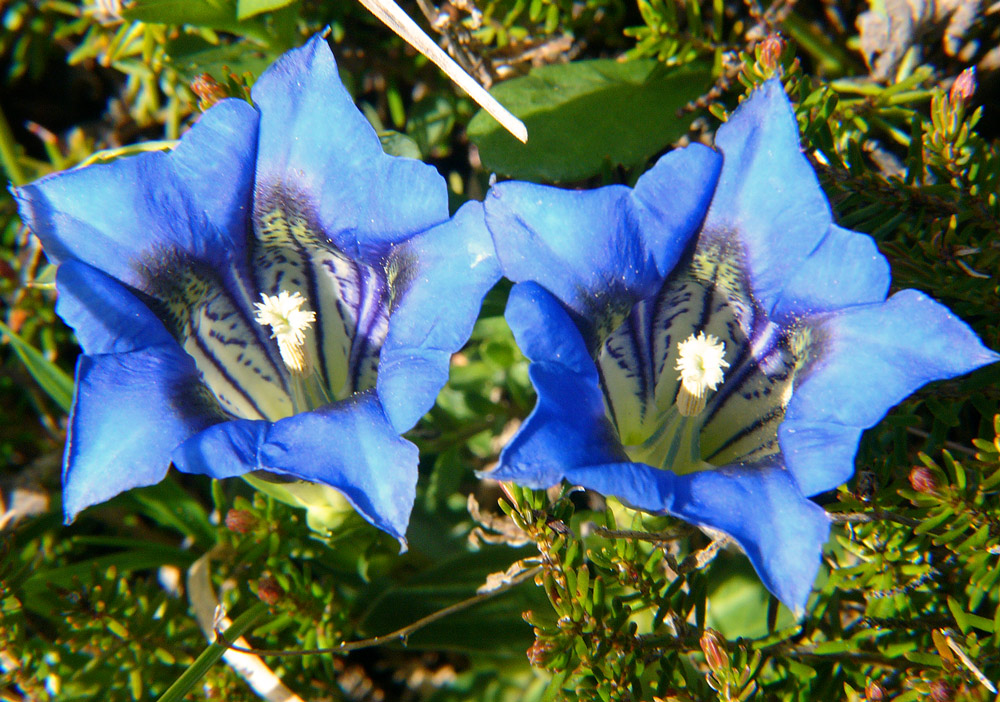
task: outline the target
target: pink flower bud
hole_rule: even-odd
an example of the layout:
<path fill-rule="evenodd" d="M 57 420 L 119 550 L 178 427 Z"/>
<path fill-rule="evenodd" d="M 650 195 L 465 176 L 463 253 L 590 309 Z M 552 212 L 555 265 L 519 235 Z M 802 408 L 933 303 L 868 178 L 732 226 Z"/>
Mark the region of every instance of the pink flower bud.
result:
<path fill-rule="evenodd" d="M 244 510 L 230 509 L 227 513 L 225 519 L 225 524 L 227 528 L 236 533 L 241 534 L 245 534 L 251 531 L 256 525 L 258 520 L 251 512 Z"/>
<path fill-rule="evenodd" d="M 259 599 L 269 605 L 274 605 L 284 596 L 285 592 L 278 582 L 272 577 L 266 576 L 259 579 L 258 584 L 258 595 Z"/>
<path fill-rule="evenodd" d="M 765 38 L 761 45 L 760 61 L 763 66 L 769 69 L 774 69 L 778 66 L 781 54 L 783 53 L 785 46 L 785 42 L 779 33 L 772 33 Z"/>
<path fill-rule="evenodd" d="M 729 660 L 724 640 L 721 637 L 717 632 L 711 629 L 706 629 L 702 635 L 699 642 L 701 648 L 705 655 L 706 661 L 713 672 L 724 670 L 729 667 Z"/>
<path fill-rule="evenodd" d="M 945 680 L 937 680 L 931 683 L 929 696 L 932 702 L 951 702 L 954 698 L 954 690 Z"/>
<path fill-rule="evenodd" d="M 929 495 L 937 493 L 938 487 L 938 481 L 932 472 L 924 466 L 914 466 L 909 475 L 909 480 L 911 485 L 914 490 L 920 493 Z"/>
<path fill-rule="evenodd" d="M 963 70 L 952 84 L 949 93 L 949 100 L 953 103 L 961 102 L 965 103 L 969 101 L 976 92 L 975 66 Z"/>
<path fill-rule="evenodd" d="M 877 681 L 869 681 L 865 689 L 865 697 L 868 702 L 883 702 L 888 699 L 884 689 Z"/>

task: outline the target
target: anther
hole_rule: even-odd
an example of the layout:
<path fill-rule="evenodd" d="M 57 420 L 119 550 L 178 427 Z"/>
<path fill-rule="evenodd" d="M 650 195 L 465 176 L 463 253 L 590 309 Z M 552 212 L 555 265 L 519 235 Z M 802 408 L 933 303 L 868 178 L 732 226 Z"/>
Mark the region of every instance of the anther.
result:
<path fill-rule="evenodd" d="M 708 389 L 715 390 L 724 377 L 723 369 L 728 368 L 730 364 L 724 360 L 725 344 L 713 335 L 706 335 L 702 330 L 696 337 L 693 333 L 685 340 L 678 343 L 679 356 L 675 369 L 680 371 L 681 388 L 678 393 L 677 408 L 681 416 L 697 416 L 705 407 Z"/>
<path fill-rule="evenodd" d="M 315 312 L 301 308 L 306 301 L 299 292 L 290 293 L 283 290 L 276 296 L 271 296 L 261 293 L 262 302 L 254 304 L 257 309 L 255 321 L 263 326 L 269 326 L 272 331 L 271 337 L 277 340 L 281 357 L 286 366 L 295 373 L 303 373 L 305 368 L 305 357 L 303 347 L 305 340 L 305 331 L 309 329 L 315 320 Z"/>

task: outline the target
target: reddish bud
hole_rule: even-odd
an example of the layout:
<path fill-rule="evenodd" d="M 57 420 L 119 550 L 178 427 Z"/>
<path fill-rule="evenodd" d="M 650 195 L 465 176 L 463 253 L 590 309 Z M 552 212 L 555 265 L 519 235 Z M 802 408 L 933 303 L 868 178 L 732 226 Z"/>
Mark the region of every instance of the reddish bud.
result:
<path fill-rule="evenodd" d="M 250 512 L 245 510 L 230 509 L 227 513 L 225 519 L 225 524 L 227 528 L 236 533 L 241 534 L 245 534 L 253 530 L 259 520 Z"/>
<path fill-rule="evenodd" d="M 877 682 L 873 681 L 869 681 L 865 689 L 865 694 L 867 702 L 883 702 L 887 699 L 887 695 L 883 687 Z"/>
<path fill-rule="evenodd" d="M 721 637 L 717 632 L 711 629 L 706 629 L 702 635 L 699 642 L 707 663 L 713 672 L 723 670 L 729 667 L 729 660 L 724 640 Z"/>
<path fill-rule="evenodd" d="M 266 576 L 259 579 L 258 584 L 258 595 L 259 599 L 269 605 L 274 605 L 283 597 L 285 593 L 283 589 L 275 579 L 268 576 Z"/>
<path fill-rule="evenodd" d="M 932 702 L 951 702 L 954 697 L 954 690 L 945 680 L 937 680 L 931 683 L 929 696 Z"/>
<path fill-rule="evenodd" d="M 203 73 L 195 78 L 190 85 L 191 89 L 199 99 L 199 108 L 204 111 L 216 103 L 228 96 L 226 88 L 207 73 Z"/>
<path fill-rule="evenodd" d="M 537 639 L 527 651 L 527 657 L 530 663 L 533 667 L 544 668 L 555 649 L 555 644 L 551 641 Z"/>
<path fill-rule="evenodd" d="M 8 317 L 8 325 L 14 333 L 19 333 L 29 316 L 29 311 L 22 308 L 14 308 L 10 310 Z"/>
<path fill-rule="evenodd" d="M 959 102 L 967 102 L 975 93 L 977 86 L 975 76 L 975 66 L 963 70 L 953 82 L 949 92 L 949 99 L 953 104 Z"/>
<path fill-rule="evenodd" d="M 926 466 L 914 466 L 909 475 L 909 481 L 913 489 L 919 493 L 928 494 L 936 494 L 938 489 L 938 481 L 932 472 Z"/>
<path fill-rule="evenodd" d="M 767 36 L 761 44 L 760 59 L 761 66 L 773 70 L 778 67 L 781 55 L 785 47 L 785 42 L 779 33 L 774 33 Z"/>

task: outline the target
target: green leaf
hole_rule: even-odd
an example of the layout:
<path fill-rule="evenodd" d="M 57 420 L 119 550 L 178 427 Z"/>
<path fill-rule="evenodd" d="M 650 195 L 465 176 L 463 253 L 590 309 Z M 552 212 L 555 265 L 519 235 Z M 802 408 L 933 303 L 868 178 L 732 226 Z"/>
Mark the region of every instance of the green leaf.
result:
<path fill-rule="evenodd" d="M 220 78 L 230 73 L 241 75 L 248 72 L 254 76 L 259 76 L 277 57 L 275 52 L 262 49 L 245 42 L 240 42 L 229 44 L 214 45 L 195 35 L 184 34 L 167 43 L 166 50 L 174 67 L 186 82 L 190 82 L 196 77 L 204 73 Z"/>
<path fill-rule="evenodd" d="M 69 413 L 72 405 L 74 384 L 73 379 L 52 362 L 47 359 L 37 350 L 22 339 L 7 326 L 0 321 L 0 332 L 6 335 L 15 352 L 24 364 L 31 375 L 40 386 L 64 412 Z"/>
<path fill-rule="evenodd" d="M 296 0 L 237 0 L 237 19 L 242 20 L 264 12 L 272 11 L 292 4 Z"/>
<path fill-rule="evenodd" d="M 419 160 L 421 157 L 421 150 L 417 142 L 409 136 L 400 132 L 391 130 L 385 130 L 377 132 L 383 149 L 386 153 L 391 155 Z"/>
<path fill-rule="evenodd" d="M 222 28 L 236 22 L 236 8 L 237 0 L 136 0 L 121 11 L 122 16 L 128 20 L 137 20 L 145 22 L 180 25 L 187 24 L 199 26 Z"/>
<path fill-rule="evenodd" d="M 226 647 L 213 643 L 207 647 L 188 669 L 184 672 L 159 699 L 158 702 L 180 702 L 191 689 L 226 652 Z M 257 602 L 239 616 L 225 632 L 228 639 L 234 641 L 248 631 L 258 619 L 267 613 L 268 605 L 263 602 Z"/>
<path fill-rule="evenodd" d="M 410 624 L 437 611 L 473 596 L 490 574 L 505 571 L 517 558 L 526 555 L 526 549 L 491 547 L 478 552 L 461 554 L 423 570 L 405 582 L 388 587 L 370 599 L 371 603 L 362 618 L 360 628 L 366 635 L 380 635 Z M 531 582 L 526 582 L 513 589 L 464 611 L 460 611 L 411 634 L 405 644 L 410 649 L 446 650 L 481 653 L 494 657 L 519 659 L 532 641 L 531 629 L 521 618 L 520 613 L 529 609 L 542 611 L 549 606 L 542 591 Z M 358 601 L 365 601 L 366 595 L 362 594 Z"/>
<path fill-rule="evenodd" d="M 140 488 L 130 491 L 119 498 L 123 501 L 136 503 L 133 511 L 142 512 L 160 524 L 174 529 L 194 540 L 197 545 L 206 550 L 216 543 L 216 530 L 209 520 L 204 508 L 181 487 L 170 475 L 166 479 L 152 486 Z"/>
<path fill-rule="evenodd" d="M 482 111 L 471 120 L 467 133 L 478 149 L 484 167 L 508 176 L 543 181 L 576 181 L 599 173 L 607 166 L 638 166 L 685 134 L 694 115 L 677 116 L 678 109 L 701 95 L 712 78 L 710 71 L 704 64 L 664 69 L 655 59 L 621 63 L 607 58 L 541 67 L 524 76 L 497 85 L 490 93 L 526 123 L 529 135 L 528 144 L 521 144 Z"/>
<path fill-rule="evenodd" d="M 278 35 L 282 40 L 277 43 L 287 43 L 287 37 L 280 37 L 286 23 L 277 21 L 270 29 L 262 20 L 240 21 L 243 17 L 238 16 L 238 8 L 239 0 L 136 0 L 127 7 L 122 10 L 122 16 L 127 20 L 173 25 L 189 25 L 225 31 L 255 39 L 269 45 Z"/>
<path fill-rule="evenodd" d="M 974 627 L 992 634 L 994 630 L 994 622 L 989 619 L 965 612 L 960 603 L 953 597 L 949 595 L 946 600 L 949 609 L 963 634 L 967 634 L 970 627 Z"/>

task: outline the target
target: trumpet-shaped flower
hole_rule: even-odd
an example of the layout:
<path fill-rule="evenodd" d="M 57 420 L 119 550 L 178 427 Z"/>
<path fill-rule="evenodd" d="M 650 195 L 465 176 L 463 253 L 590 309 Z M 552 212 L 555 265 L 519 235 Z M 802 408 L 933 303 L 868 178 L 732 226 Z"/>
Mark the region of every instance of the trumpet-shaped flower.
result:
<path fill-rule="evenodd" d="M 371 523 L 402 540 L 415 494 L 418 449 L 401 437 L 431 405 L 447 378 L 449 357 L 469 337 L 482 297 L 500 276 L 479 203 L 470 203 L 449 219 L 446 184 L 433 167 L 388 155 L 340 82 L 329 46 L 318 37 L 279 59 L 252 87 L 253 104 L 230 98 L 209 109 L 170 153 L 150 153 L 62 173 L 14 190 L 22 216 L 57 264 L 58 312 L 75 329 L 82 347 L 64 466 L 64 507 L 67 518 L 126 489 L 159 482 L 172 464 L 182 471 L 221 478 L 249 473 L 315 482 L 337 489 Z"/>
<path fill-rule="evenodd" d="M 716 151 L 698 144 L 667 154 L 630 189 L 618 185 L 580 193 L 513 181 L 496 185 L 486 197 L 487 218 L 504 274 L 515 282 L 505 314 L 520 346 L 531 361 L 530 376 L 538 396 L 536 407 L 503 452 L 493 478 L 543 488 L 563 480 L 618 497 L 631 506 L 726 532 L 745 550 L 765 585 L 796 612 L 804 609 L 829 531 L 828 517 L 808 497 L 837 486 L 852 476 L 859 437 L 893 406 L 926 382 L 960 375 L 998 359 L 961 320 L 922 293 L 906 289 L 887 299 L 889 268 L 870 237 L 837 227 L 814 173 L 800 151 L 797 123 L 779 82 L 770 82 L 755 92 L 716 133 Z"/>

